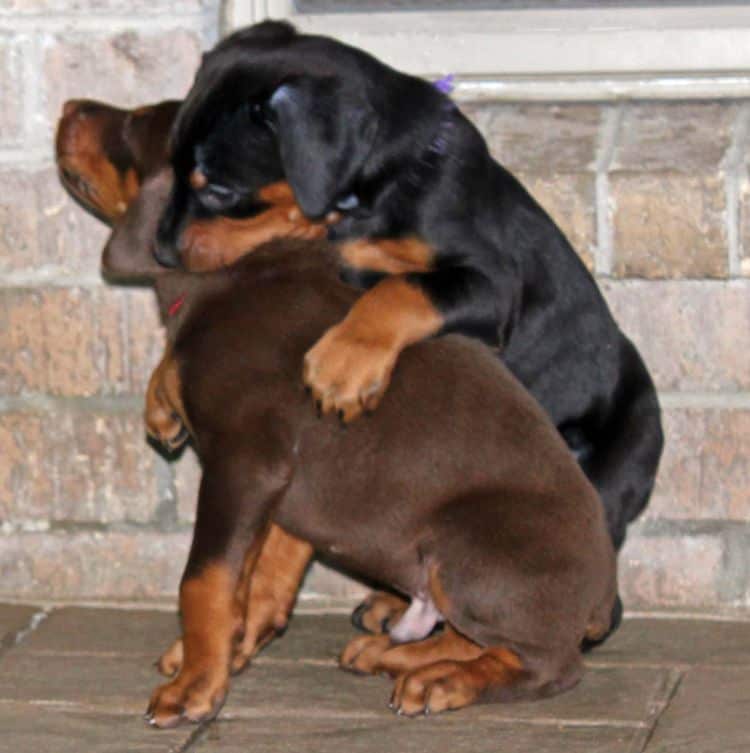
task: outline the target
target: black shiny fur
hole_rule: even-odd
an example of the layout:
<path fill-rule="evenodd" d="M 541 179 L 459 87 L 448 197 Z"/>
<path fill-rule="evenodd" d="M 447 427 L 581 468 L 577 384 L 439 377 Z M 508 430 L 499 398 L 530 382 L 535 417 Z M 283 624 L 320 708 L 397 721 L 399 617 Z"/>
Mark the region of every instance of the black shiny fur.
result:
<path fill-rule="evenodd" d="M 409 277 L 425 290 L 444 319 L 444 332 L 462 332 L 497 345 L 506 364 L 548 412 L 602 498 L 613 543 L 618 549 L 624 541 L 626 525 L 644 509 L 652 489 L 663 445 L 659 403 L 652 380 L 635 347 L 617 326 L 592 277 L 554 222 L 510 173 L 493 160 L 481 135 L 457 107 L 428 82 L 393 70 L 362 51 L 323 37 L 298 34 L 288 24 L 269 22 L 230 35 L 206 56 L 194 85 L 180 111 L 171 136 L 176 184 L 159 228 L 157 257 L 164 265 L 179 265 L 179 234 L 194 217 L 242 210 L 260 187 L 286 176 L 304 212 L 315 217 L 338 208 L 345 216 L 331 231 L 332 238 L 421 236 L 435 251 L 434 271 Z M 224 205 L 202 192 L 191 189 L 187 177 L 196 166 L 223 192 Z"/>

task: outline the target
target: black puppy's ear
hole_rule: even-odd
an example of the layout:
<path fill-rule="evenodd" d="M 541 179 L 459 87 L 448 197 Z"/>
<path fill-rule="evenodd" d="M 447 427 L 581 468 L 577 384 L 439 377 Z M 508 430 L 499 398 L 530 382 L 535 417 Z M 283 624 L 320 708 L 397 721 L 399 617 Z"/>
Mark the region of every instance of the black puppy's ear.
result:
<path fill-rule="evenodd" d="M 352 90 L 334 78 L 315 78 L 303 76 L 288 81 L 277 88 L 269 101 L 277 136 L 284 173 L 304 214 L 313 218 L 322 216 L 332 208 L 336 198 L 349 192 L 351 184 L 365 163 L 374 145 L 378 127 L 375 110 L 361 93 Z"/>

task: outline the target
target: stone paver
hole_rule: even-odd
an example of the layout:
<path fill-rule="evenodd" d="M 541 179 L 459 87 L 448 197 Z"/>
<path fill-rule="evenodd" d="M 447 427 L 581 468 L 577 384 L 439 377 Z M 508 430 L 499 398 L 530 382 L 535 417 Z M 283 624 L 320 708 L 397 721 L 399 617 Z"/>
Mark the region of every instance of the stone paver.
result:
<path fill-rule="evenodd" d="M 0 647 L 1 647 L 13 641 L 17 632 L 25 628 L 29 625 L 31 619 L 39 610 L 33 607 L 20 605 L 0 605 Z"/>
<path fill-rule="evenodd" d="M 164 650 L 178 634 L 179 624 L 176 613 L 169 611 L 108 609 L 90 609 L 71 607 L 55 610 L 18 648 L 18 652 L 87 653 L 112 654 L 139 654 L 156 657 Z"/>
<path fill-rule="evenodd" d="M 192 728 L 184 728 L 157 732 L 147 726 L 139 717 L 129 714 L 123 715 L 84 713 L 72 713 L 58 707 L 31 706 L 18 703 L 0 703 L 0 753 L 82 753 L 166 753 L 181 750 L 195 732 Z"/>
<path fill-rule="evenodd" d="M 750 666 L 750 622 L 735 622 L 726 620 L 661 618 L 657 619 L 639 618 L 627 619 L 618 632 L 605 644 L 590 654 L 588 659 L 593 663 L 613 662 L 625 664 L 652 664 L 665 665 L 702 664 L 729 666 Z M 747 689 L 750 697 L 750 679 Z"/>
<path fill-rule="evenodd" d="M 658 721 L 655 732 L 645 753 L 746 753 L 750 748 L 750 715 L 747 710 L 750 699 L 750 681 L 746 667 L 737 669 L 721 668 L 697 668 L 689 671 L 683 680 L 670 705 Z"/>
<path fill-rule="evenodd" d="M 327 753 L 344 749 L 349 753 L 381 753 L 386 750 L 401 753 L 479 753 L 561 753 L 567 752 L 614 753 L 629 751 L 637 735 L 633 729 L 608 727 L 573 727 L 517 724 L 487 723 L 479 727 L 467 724 L 454 715 L 450 717 L 409 719 L 394 718 L 386 722 L 348 721 L 344 724 L 330 720 L 304 719 L 282 726 L 274 721 L 255 720 L 214 725 L 194 750 L 200 753 L 283 753 L 300 750 L 309 753 Z"/>
<path fill-rule="evenodd" d="M 534 753 L 733 753 L 746 750 L 750 732 L 746 711 L 750 688 L 746 670 L 750 662 L 750 622 L 667 618 L 630 618 L 610 643 L 587 656 L 588 671 L 578 687 L 563 695 L 533 703 L 479 705 L 441 717 L 411 720 L 395 716 L 387 707 L 392 683 L 388 678 L 353 676 L 336 668 L 335 657 L 354 632 L 345 614 L 297 615 L 286 634 L 269 647 L 245 673 L 233 679 L 230 696 L 217 722 L 200 728 L 191 726 L 168 731 L 152 731 L 140 718 L 152 690 L 161 680 L 151 663 L 176 635 L 179 626 L 173 612 L 138 609 L 59 607 L 25 633 L 37 608 L 0 605 L 0 634 L 7 634 L 0 663 L 0 753 L 32 753 L 39 750 L 102 752 L 227 753 L 300 751 L 322 753 L 344 747 L 352 753 L 400 752 Z"/>

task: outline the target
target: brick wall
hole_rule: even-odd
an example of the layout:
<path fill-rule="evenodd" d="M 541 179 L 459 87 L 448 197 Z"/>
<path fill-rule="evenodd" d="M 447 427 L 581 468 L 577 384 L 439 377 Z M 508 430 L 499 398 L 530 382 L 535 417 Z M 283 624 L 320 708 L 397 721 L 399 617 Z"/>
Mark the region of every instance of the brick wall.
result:
<path fill-rule="evenodd" d="M 33 598 L 173 598 L 188 546 L 199 469 L 190 454 L 169 466 L 144 443 L 140 415 L 144 385 L 162 345 L 150 291 L 109 288 L 98 280 L 98 256 L 106 232 L 70 202 L 57 184 L 52 162 L 52 129 L 64 98 L 89 95 L 129 106 L 185 92 L 202 48 L 215 40 L 219 1 L 19 0 L 0 9 L 0 204 L 0 580 L 0 595 Z M 612 104 L 486 104 L 465 106 L 489 139 L 494 153 L 521 178 L 564 229 L 599 280 L 625 331 L 636 341 L 656 377 L 666 414 L 667 447 L 658 486 L 647 514 L 631 533 L 622 561 L 623 590 L 629 607 L 669 606 L 720 609 L 750 606 L 750 192 L 747 166 L 750 102 L 657 103 Z M 306 592 L 349 598 L 362 589 L 320 568 L 312 573 Z"/>

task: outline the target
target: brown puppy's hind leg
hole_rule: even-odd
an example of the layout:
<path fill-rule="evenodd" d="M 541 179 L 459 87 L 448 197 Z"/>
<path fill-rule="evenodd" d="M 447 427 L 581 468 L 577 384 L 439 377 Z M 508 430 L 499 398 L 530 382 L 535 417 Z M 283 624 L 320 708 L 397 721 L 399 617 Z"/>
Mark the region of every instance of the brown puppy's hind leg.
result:
<path fill-rule="evenodd" d="M 377 635 L 357 636 L 349 642 L 342 652 L 339 663 L 342 669 L 365 674 L 387 674 L 395 676 L 444 659 L 464 660 L 476 658 L 482 653 L 482 648 L 461 636 L 447 624 L 443 632 L 420 641 L 400 644 L 393 643 L 388 635 Z"/>
<path fill-rule="evenodd" d="M 369 595 L 356 607 L 351 616 L 352 625 L 359 629 L 374 634 L 387 633 L 388 627 L 396 624 L 408 607 L 408 601 L 397 595 L 382 591 L 375 591 Z"/>
<path fill-rule="evenodd" d="M 311 545 L 287 533 L 272 523 L 254 568 L 243 579 L 241 586 L 246 589 L 244 630 L 242 639 L 235 645 L 232 662 L 232 672 L 238 672 L 269 642 L 286 627 L 289 615 L 294 604 L 302 578 L 313 553 Z"/>

